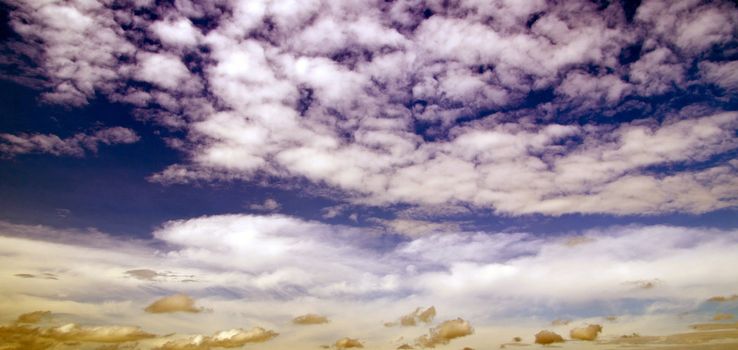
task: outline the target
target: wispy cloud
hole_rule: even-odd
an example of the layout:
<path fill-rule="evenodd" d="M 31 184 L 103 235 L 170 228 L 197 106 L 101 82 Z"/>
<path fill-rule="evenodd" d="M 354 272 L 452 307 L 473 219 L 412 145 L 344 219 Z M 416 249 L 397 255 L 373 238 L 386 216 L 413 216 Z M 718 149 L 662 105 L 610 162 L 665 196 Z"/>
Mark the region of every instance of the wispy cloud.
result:
<path fill-rule="evenodd" d="M 59 136 L 51 134 L 0 134 L 0 154 L 10 157 L 22 154 L 35 153 L 46 153 L 58 156 L 67 156 L 82 157 L 88 152 L 96 153 L 100 144 L 110 145 L 117 144 L 129 144 L 137 142 L 140 138 L 133 130 L 121 127 L 113 127 L 99 130 L 91 134 L 79 133 L 67 138 L 60 138 Z"/>

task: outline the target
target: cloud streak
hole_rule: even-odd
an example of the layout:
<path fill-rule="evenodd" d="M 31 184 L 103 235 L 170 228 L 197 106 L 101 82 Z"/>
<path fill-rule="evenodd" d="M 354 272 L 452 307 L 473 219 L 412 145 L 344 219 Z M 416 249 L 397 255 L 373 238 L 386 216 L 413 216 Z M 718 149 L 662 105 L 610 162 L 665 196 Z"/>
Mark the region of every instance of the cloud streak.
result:
<path fill-rule="evenodd" d="M 114 127 L 101 129 L 91 134 L 79 133 L 67 138 L 60 138 L 59 136 L 51 134 L 28 134 L 24 133 L 18 134 L 0 134 L 0 153 L 7 157 L 11 157 L 22 154 L 37 153 L 45 153 L 57 156 L 65 156 L 82 157 L 88 152 L 96 153 L 100 145 L 131 144 L 139 141 L 140 137 L 131 129 L 120 127 Z"/>

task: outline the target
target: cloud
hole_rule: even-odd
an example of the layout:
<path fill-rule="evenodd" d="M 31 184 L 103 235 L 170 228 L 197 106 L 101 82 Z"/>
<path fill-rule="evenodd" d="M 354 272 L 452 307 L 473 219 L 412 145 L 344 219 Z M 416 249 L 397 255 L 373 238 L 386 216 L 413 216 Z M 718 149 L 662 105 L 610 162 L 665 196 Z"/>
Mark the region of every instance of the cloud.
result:
<path fill-rule="evenodd" d="M 184 294 L 176 294 L 164 297 L 163 297 L 155 301 L 144 309 L 147 313 L 166 313 L 181 312 L 198 313 L 202 311 L 202 308 L 195 307 L 195 301 L 190 297 Z"/>
<path fill-rule="evenodd" d="M 294 316 L 318 310 L 332 321 L 319 327 L 294 327 L 274 340 L 274 349 L 310 342 L 321 345 L 335 340 L 335 334 L 351 334 L 360 328 L 368 331 L 355 335 L 365 344 L 383 344 L 404 335 L 404 340 L 391 343 L 393 348 L 419 336 L 411 327 L 382 328 L 388 310 L 410 310 L 416 324 L 422 323 L 418 315 L 431 308 L 407 309 L 419 305 L 434 305 L 436 310 L 452 310 L 475 328 L 475 337 L 464 338 L 464 346 L 477 348 L 486 343 L 504 343 L 516 335 L 537 332 L 536 325 L 519 321 L 517 314 L 542 321 L 560 315 L 590 323 L 599 323 L 593 314 L 607 315 L 616 306 L 630 311 L 608 326 L 608 334 L 624 334 L 636 329 L 641 333 L 665 334 L 683 324 L 696 323 L 695 316 L 676 317 L 683 312 L 692 311 L 712 296 L 730 298 L 737 275 L 734 266 L 738 235 L 735 230 L 657 226 L 621 226 L 550 236 L 527 233 L 469 232 L 441 233 L 418 237 L 391 235 L 372 229 L 323 224 L 283 215 L 218 215 L 169 222 L 160 226 L 149 240 L 124 240 L 115 236 L 40 226 L 0 224 L 0 281 L 8 298 L 0 299 L 0 308 L 14 315 L 34 310 L 53 310 L 56 322 L 99 325 L 124 324 L 139 325 L 152 334 L 210 334 L 216 330 L 257 324 L 279 332 L 278 325 L 290 325 Z M 177 315 L 167 322 L 141 311 L 147 304 L 176 291 L 198 301 L 177 304 L 192 311 L 205 304 L 213 312 Z M 156 273 L 203 276 L 197 282 L 184 284 L 177 278 L 157 278 L 156 284 L 127 277 L 126 271 L 141 270 L 154 265 Z M 144 345 L 160 346 L 167 342 L 192 344 L 192 337 L 176 336 L 139 341 Z M 15 278 L 18 271 L 41 276 L 44 271 L 63 271 L 64 279 Z M 639 289 L 623 281 L 650 281 L 656 278 L 663 282 L 663 288 Z M 422 340 L 438 347 L 445 334 L 436 326 Z M 573 246 L 562 244 L 569 237 L 597 237 L 592 242 Z M 695 273 L 684 272 L 684 264 L 694 267 Z"/>
<path fill-rule="evenodd" d="M 713 316 L 712 320 L 715 321 L 722 321 L 731 320 L 735 317 L 733 314 L 727 313 L 717 313 Z"/>
<path fill-rule="evenodd" d="M 101 349 L 128 349 L 133 348 L 156 349 L 197 349 L 206 350 L 218 348 L 238 348 L 251 343 L 262 343 L 270 340 L 279 335 L 276 332 L 259 327 L 255 327 L 249 330 L 237 329 L 216 332 L 210 336 L 201 335 L 185 337 L 175 334 L 160 336 L 144 331 L 139 327 L 129 326 L 83 326 L 73 323 L 49 327 L 32 327 L 21 323 L 37 323 L 41 318 L 48 317 L 50 313 L 46 310 L 20 315 L 19 320 L 23 318 L 30 318 L 25 321 L 7 325 L 0 325 L 0 344 L 9 349 L 49 349 L 67 346 L 73 346 L 86 349 L 95 344 L 109 344 L 95 347 Z M 64 317 L 74 316 L 67 313 Z"/>
<path fill-rule="evenodd" d="M 551 322 L 551 325 L 556 326 L 563 326 L 567 325 L 572 322 L 571 320 L 567 319 L 556 319 Z"/>
<path fill-rule="evenodd" d="M 91 134 L 78 133 L 68 138 L 63 139 L 54 134 L 0 134 L 0 152 L 6 156 L 11 157 L 22 154 L 35 153 L 46 153 L 58 156 L 67 156 L 82 157 L 88 152 L 97 152 L 99 145 L 129 144 L 137 142 L 140 138 L 133 130 L 121 127 L 113 127 L 99 130 Z"/>
<path fill-rule="evenodd" d="M 415 340 L 417 345 L 424 348 L 434 348 L 439 345 L 447 345 L 451 340 L 473 334 L 474 330 L 469 322 L 459 318 L 445 321 L 433 328 L 431 328 L 428 335 L 423 335 Z"/>
<path fill-rule="evenodd" d="M 564 342 L 564 339 L 557 333 L 546 330 L 543 330 L 535 334 L 535 343 L 545 345 L 547 345 L 555 343 Z"/>
<path fill-rule="evenodd" d="M 364 347 L 362 343 L 357 339 L 349 338 L 345 337 L 340 339 L 335 342 L 334 346 L 338 349 L 360 348 Z"/>
<path fill-rule="evenodd" d="M 691 3 L 644 2 L 631 11 L 617 1 L 600 6 L 590 2 L 512 4 L 504 1 L 463 2 L 447 7 L 430 1 L 421 5 L 400 1 L 392 4 L 354 3 L 337 5 L 323 2 L 232 4 L 224 1 L 202 6 L 185 0 L 161 9 L 143 1 L 120 5 L 12 0 L 9 25 L 17 35 L 7 45 L 3 76 L 41 89 L 44 101 L 81 107 L 96 96 L 132 105 L 135 115 L 186 136 L 169 140 L 183 155 L 183 160 L 150 177 L 154 182 L 235 181 L 257 182 L 265 176 L 286 182 L 297 179 L 335 191 L 331 199 L 351 205 L 485 208 L 508 215 L 592 213 L 621 215 L 681 212 L 700 213 L 736 206 L 735 164 L 727 154 L 735 149 L 736 114 L 718 98 L 691 93 L 720 87 L 728 100 L 735 91 L 734 62 L 725 49 L 736 39 L 731 24 L 738 20 L 738 10 L 729 2 Z M 86 148 L 49 135 L 4 135 L 4 153 L 51 152 L 69 155 L 82 155 Z"/>
<path fill-rule="evenodd" d="M 424 235 L 428 235 L 436 233 L 446 233 L 458 231 L 462 231 L 459 223 L 447 222 L 442 223 L 422 220 L 406 219 L 396 219 L 390 220 L 376 219 L 370 220 L 372 221 L 386 227 L 387 230 L 412 237 L 416 237 Z"/>
<path fill-rule="evenodd" d="M 687 346 L 691 349 L 708 349 L 713 348 L 718 344 L 717 346 L 730 348 L 738 344 L 734 341 L 738 336 L 738 331 L 729 325 L 726 327 L 710 327 L 712 324 L 708 324 L 703 327 L 697 327 L 698 332 L 688 332 L 671 334 L 663 336 L 642 336 L 636 333 L 632 335 L 625 335 L 615 339 L 605 342 L 605 344 L 638 345 L 683 345 Z"/>
<path fill-rule="evenodd" d="M 632 281 L 624 282 L 624 284 L 633 286 L 640 289 L 647 290 L 655 288 L 658 285 L 662 283 L 660 280 L 656 279 L 652 280 L 648 280 Z"/>
<path fill-rule="evenodd" d="M 690 328 L 700 331 L 720 330 L 731 329 L 738 329 L 738 323 L 727 324 L 725 323 L 705 323 L 703 324 L 699 324 L 691 325 Z"/>
<path fill-rule="evenodd" d="M 574 340 L 578 340 L 591 341 L 595 340 L 597 338 L 598 334 L 602 332 L 602 326 L 597 324 L 591 324 L 586 327 L 575 328 L 571 329 L 570 334 L 570 338 Z"/>
<path fill-rule="evenodd" d="M 16 277 L 28 279 L 31 278 L 39 278 L 43 279 L 58 280 L 57 275 L 52 273 L 45 272 L 40 275 L 31 274 L 27 273 L 18 273 L 13 275 Z"/>
<path fill-rule="evenodd" d="M 198 335 L 187 338 L 179 339 L 168 341 L 154 349 L 161 350 L 207 350 L 215 348 L 239 348 L 250 343 L 260 343 L 268 341 L 279 335 L 276 332 L 259 327 L 255 327 L 249 330 L 235 329 L 217 332 L 211 336 Z"/>
<path fill-rule="evenodd" d="M 271 198 L 267 198 L 263 203 L 259 204 L 251 204 L 249 207 L 250 209 L 260 211 L 264 211 L 269 212 L 278 210 L 281 206 L 277 201 Z"/>
<path fill-rule="evenodd" d="M 256 327 L 249 330 L 238 329 L 234 329 L 226 331 L 222 331 L 214 334 L 208 341 L 212 346 L 217 347 L 233 348 L 242 346 L 249 343 L 260 343 L 265 342 L 277 336 L 276 332 L 259 327 Z"/>
<path fill-rule="evenodd" d="M 16 323 L 33 324 L 38 323 L 43 320 L 51 317 L 51 311 L 35 311 L 33 312 L 27 313 L 19 315 L 17 319 L 16 318 Z"/>
<path fill-rule="evenodd" d="M 0 339 L 2 339 L 2 345 L 11 349 L 22 349 L 35 350 L 48 349 L 69 344 L 90 343 L 108 343 L 117 344 L 153 338 L 157 336 L 146 332 L 137 327 L 119 326 L 82 326 L 75 324 L 67 324 L 62 326 L 47 328 L 35 328 L 24 325 L 0 325 Z"/>
<path fill-rule="evenodd" d="M 434 306 L 431 306 L 424 310 L 421 308 L 417 308 L 412 312 L 406 315 L 400 317 L 399 321 L 399 325 L 404 326 L 416 326 L 418 322 L 422 322 L 427 324 L 431 323 L 436 314 L 436 310 Z M 394 325 L 394 323 L 391 324 Z"/>
<path fill-rule="evenodd" d="M 180 18 L 178 19 L 173 19 L 154 22 L 151 26 L 151 29 L 163 43 L 175 46 L 193 46 L 197 44 L 202 34 L 196 29 L 190 20 L 186 18 Z"/>
<path fill-rule="evenodd" d="M 136 270 L 131 270 L 125 271 L 125 274 L 129 276 L 140 280 L 151 281 L 155 280 L 156 278 L 160 276 L 161 275 L 157 272 L 153 270 L 147 269 L 134 269 Z"/>
<path fill-rule="evenodd" d="M 734 295 L 724 296 L 715 296 L 711 297 L 706 301 L 711 302 L 727 302 L 738 301 L 738 294 L 732 294 Z"/>
<path fill-rule="evenodd" d="M 294 318 L 292 321 L 294 324 L 301 325 L 309 325 L 324 324 L 329 322 L 328 318 L 324 316 L 316 314 L 306 314 Z"/>

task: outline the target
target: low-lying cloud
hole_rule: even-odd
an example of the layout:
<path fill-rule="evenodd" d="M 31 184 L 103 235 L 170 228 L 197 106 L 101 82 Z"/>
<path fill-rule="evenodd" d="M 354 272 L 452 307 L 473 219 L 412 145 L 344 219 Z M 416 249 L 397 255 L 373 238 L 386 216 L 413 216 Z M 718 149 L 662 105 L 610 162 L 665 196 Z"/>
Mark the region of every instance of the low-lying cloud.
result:
<path fill-rule="evenodd" d="M 195 306 L 195 300 L 184 294 L 175 294 L 173 295 L 163 297 L 155 301 L 143 310 L 149 313 L 171 313 L 178 312 L 199 313 L 204 309 Z"/>

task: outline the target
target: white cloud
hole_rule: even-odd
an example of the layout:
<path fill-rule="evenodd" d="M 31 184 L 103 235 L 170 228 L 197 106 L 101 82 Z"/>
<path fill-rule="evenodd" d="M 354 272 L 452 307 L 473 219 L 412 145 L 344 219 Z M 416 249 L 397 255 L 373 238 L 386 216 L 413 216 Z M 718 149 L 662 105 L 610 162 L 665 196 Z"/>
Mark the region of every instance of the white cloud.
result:
<path fill-rule="evenodd" d="M 137 56 L 141 64 L 134 75 L 136 79 L 151 83 L 165 89 L 179 89 L 188 90 L 183 86 L 192 85 L 194 79 L 196 83 L 196 78 L 191 76 L 187 68 L 178 57 L 168 54 L 146 53 L 142 53 Z"/>
<path fill-rule="evenodd" d="M 275 199 L 271 198 L 266 198 L 263 203 L 259 204 L 253 204 L 249 206 L 250 209 L 260 211 L 266 211 L 268 212 L 277 210 L 282 206 Z"/>
<path fill-rule="evenodd" d="M 181 46 L 195 46 L 200 38 L 200 33 L 193 25 L 191 21 L 185 18 L 180 18 L 175 20 L 167 20 L 155 22 L 151 27 L 154 32 L 160 39 L 163 42 L 170 45 Z"/>

